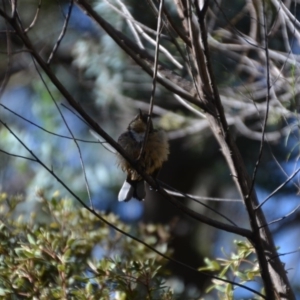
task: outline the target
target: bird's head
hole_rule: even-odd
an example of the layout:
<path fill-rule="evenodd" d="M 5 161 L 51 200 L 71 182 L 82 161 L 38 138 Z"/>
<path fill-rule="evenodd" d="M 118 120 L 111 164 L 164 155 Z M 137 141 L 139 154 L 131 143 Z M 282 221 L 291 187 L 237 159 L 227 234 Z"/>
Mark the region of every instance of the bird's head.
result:
<path fill-rule="evenodd" d="M 146 132 L 147 126 L 148 117 L 149 115 L 145 113 L 144 113 L 140 110 L 139 109 L 139 113 L 129 124 L 128 129 L 136 132 L 137 133 L 142 133 Z M 149 125 L 150 126 L 149 131 L 150 132 L 154 131 L 153 130 L 153 126 L 152 121 L 151 119 Z"/>

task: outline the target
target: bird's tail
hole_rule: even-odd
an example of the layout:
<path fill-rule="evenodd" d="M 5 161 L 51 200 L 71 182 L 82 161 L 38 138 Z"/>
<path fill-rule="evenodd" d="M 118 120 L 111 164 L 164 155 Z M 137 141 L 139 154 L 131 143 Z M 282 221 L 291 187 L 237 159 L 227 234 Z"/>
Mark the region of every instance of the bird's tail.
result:
<path fill-rule="evenodd" d="M 129 201 L 134 198 L 140 201 L 144 200 L 144 199 L 146 195 L 144 180 L 135 180 L 133 181 L 127 178 L 124 182 L 124 183 L 118 195 L 118 201 Z"/>

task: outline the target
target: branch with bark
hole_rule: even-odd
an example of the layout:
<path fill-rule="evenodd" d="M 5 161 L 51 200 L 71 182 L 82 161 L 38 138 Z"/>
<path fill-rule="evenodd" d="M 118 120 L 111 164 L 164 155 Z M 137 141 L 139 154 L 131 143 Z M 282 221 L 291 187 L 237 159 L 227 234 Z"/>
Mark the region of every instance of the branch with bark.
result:
<path fill-rule="evenodd" d="M 279 17 L 270 24 L 263 16 L 265 12 L 265 2 L 256 6 L 251 1 L 243 9 L 262 24 L 260 28 L 256 28 L 257 24 L 252 21 L 248 37 L 243 33 L 226 29 L 213 32 L 207 28 L 215 28 L 214 7 L 209 7 L 209 1 L 175 0 L 175 5 L 181 24 L 176 23 L 164 5 L 159 12 L 155 3 L 151 1 L 155 14 L 163 13 L 159 18 L 167 32 L 160 36 L 173 42 L 181 56 L 183 62 L 178 62 L 165 48 L 157 46 L 161 39 L 152 39 L 149 34 L 160 35 L 137 23 L 121 1 L 122 14 L 131 28 L 135 41 L 117 29 L 95 11 L 86 0 L 76 0 L 77 5 L 105 31 L 131 59 L 156 81 L 183 101 L 190 110 L 205 116 L 207 122 L 220 147 L 248 213 L 250 229 L 243 228 L 212 219 L 187 207 L 171 195 L 154 179 L 146 174 L 137 162 L 131 160 L 123 149 L 80 105 L 54 74 L 51 68 L 51 61 L 64 35 L 69 19 L 69 15 L 66 19 L 65 25 L 48 61 L 37 51 L 22 24 L 17 12 L 16 3 L 12 2 L 11 15 L 0 9 L 0 14 L 11 27 L 33 58 L 70 105 L 84 120 L 87 124 L 129 162 L 132 166 L 149 184 L 155 190 L 185 214 L 198 221 L 209 225 L 247 238 L 255 248 L 260 267 L 265 293 L 265 299 L 295 299 L 286 272 L 278 254 L 262 208 L 259 204 L 254 186 L 256 172 L 259 167 L 265 139 L 276 139 L 281 136 L 281 132 L 275 132 L 274 136 L 266 130 L 269 114 L 279 109 L 288 116 L 293 115 L 293 111 L 286 108 L 278 99 L 277 94 L 286 90 L 281 80 L 275 60 L 280 60 L 286 64 L 298 63 L 298 58 L 293 59 L 268 47 L 268 37 L 274 33 L 280 18 L 286 22 L 288 28 L 299 25 L 283 4 L 278 7 Z M 211 51 L 213 47 L 224 50 L 233 58 L 240 61 L 239 72 L 245 72 L 257 78 L 263 74 L 267 78 L 265 84 L 261 86 L 261 81 L 254 79 L 251 88 L 258 90 L 249 103 L 234 99 L 229 101 L 226 93 L 220 95 L 212 66 Z M 253 138 L 261 140 L 261 148 L 253 176 L 249 175 L 234 139 L 230 130 L 232 123 Z M 191 80 L 185 79 L 164 63 L 150 53 L 143 45 L 140 35 L 150 41 L 159 49 L 179 68 L 185 65 Z M 260 132 L 252 132 L 243 122 L 249 115 L 249 106 L 263 95 L 264 103 L 257 103 L 256 108 L 264 117 Z M 264 64 L 265 71 L 258 70 L 255 59 L 244 55 L 250 51 L 256 51 L 257 55 Z M 236 109 L 243 112 L 237 117 L 229 111 Z M 255 37 L 260 29 L 261 43 L 257 43 Z M 275 89 L 272 83 L 277 75 L 279 83 Z M 232 27 L 237 20 L 228 20 L 228 24 Z M 70 2 L 70 14 L 74 2 Z M 273 6 L 280 5 L 274 0 Z M 217 33 L 222 38 L 216 39 Z M 184 44 L 185 52 L 180 46 Z M 295 81 L 291 77 L 290 84 Z"/>

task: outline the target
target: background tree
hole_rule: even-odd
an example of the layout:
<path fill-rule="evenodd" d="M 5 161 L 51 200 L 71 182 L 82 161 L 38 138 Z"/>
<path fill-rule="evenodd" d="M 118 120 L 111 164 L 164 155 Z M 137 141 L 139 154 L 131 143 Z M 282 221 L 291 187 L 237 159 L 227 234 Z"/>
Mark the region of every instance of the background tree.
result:
<path fill-rule="evenodd" d="M 233 239 L 244 237 L 250 244 L 236 244 L 255 251 L 266 299 L 293 299 L 297 284 L 298 254 L 296 241 L 298 220 L 297 146 L 298 142 L 298 35 L 297 3 L 273 1 L 205 1 L 193 2 L 187 1 L 134 3 L 117 1 L 101 1 L 90 4 L 85 1 L 34 4 L 3 1 L 0 9 L 2 32 L 2 89 L 1 114 L 2 186 L 5 191 L 32 194 L 32 189 L 37 186 L 54 189 L 61 182 L 82 199 L 89 199 L 89 206 L 116 212 L 127 221 L 139 220 L 144 209 L 143 220 L 170 222 L 174 225 L 174 257 L 195 268 L 203 264 L 202 257 L 218 255 L 222 244 L 228 252 Z M 145 204 L 137 203 L 115 204 L 115 194 L 123 175 L 112 163 L 114 158 L 106 149 L 87 141 L 89 127 L 96 132 L 122 155 L 127 156 L 111 137 L 118 137 L 138 107 L 160 116 L 159 125 L 168 131 L 171 142 L 171 157 L 161 173 L 160 185 L 144 174 L 136 162 L 131 162 L 156 191 L 151 191 Z M 176 264 L 170 264 L 173 274 L 184 274 L 185 292 L 194 284 L 199 292 L 203 287 L 193 273 L 178 269 Z M 166 182 L 169 190 L 185 192 L 221 200 L 210 202 L 210 198 L 201 199 L 202 207 L 184 193 L 186 200 L 176 199 L 164 190 Z M 281 247 L 280 254 L 289 254 L 285 266 L 281 263 L 275 245 Z M 39 163 L 39 167 L 24 159 L 29 149 L 36 155 L 29 159 Z M 238 288 L 233 297 L 255 297 L 251 294 L 243 296 Z M 23 208 L 30 211 L 29 204 L 37 205 L 29 201 Z M 58 182 L 53 182 L 52 174 L 59 177 Z M 261 287 L 259 283 L 253 286 L 257 292 Z"/>

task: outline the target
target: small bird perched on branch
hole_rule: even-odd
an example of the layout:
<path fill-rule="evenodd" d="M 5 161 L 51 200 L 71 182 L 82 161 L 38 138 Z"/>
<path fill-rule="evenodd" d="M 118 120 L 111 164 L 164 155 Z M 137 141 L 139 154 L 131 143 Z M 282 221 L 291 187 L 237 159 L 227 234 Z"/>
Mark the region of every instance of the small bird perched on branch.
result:
<path fill-rule="evenodd" d="M 147 128 L 148 115 L 144 113 L 140 110 L 139 114 L 130 122 L 126 131 L 119 136 L 118 142 L 128 154 L 131 159 L 139 162 L 140 166 L 144 169 L 145 173 L 155 177 L 162 166 L 163 162 L 167 160 L 169 152 L 169 146 L 166 134 L 161 130 L 155 130 L 153 127 L 152 120 L 150 120 L 149 125 L 148 137 L 142 154 L 141 151 L 143 146 Z M 119 201 L 128 201 L 134 198 L 140 201 L 144 200 L 146 193 L 144 180 L 124 158 L 118 153 L 119 163 L 123 171 L 127 173 L 127 177 L 119 193 L 118 198 Z"/>

